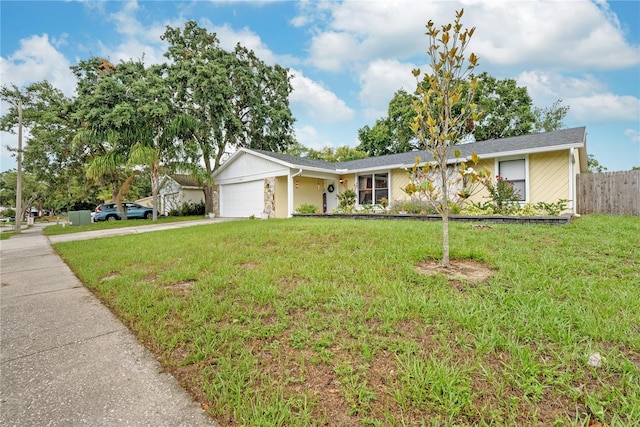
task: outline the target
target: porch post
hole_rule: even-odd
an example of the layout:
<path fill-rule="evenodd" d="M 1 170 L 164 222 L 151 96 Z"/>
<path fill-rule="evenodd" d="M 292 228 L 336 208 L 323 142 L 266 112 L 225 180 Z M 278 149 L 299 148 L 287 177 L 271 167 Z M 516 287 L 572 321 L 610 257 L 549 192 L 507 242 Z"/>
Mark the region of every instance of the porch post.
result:
<path fill-rule="evenodd" d="M 291 218 L 293 214 L 293 193 L 294 195 L 293 189 L 294 183 L 293 176 L 291 173 L 291 169 L 288 175 L 287 186 L 288 195 L 287 196 L 287 202 L 288 206 L 287 207 L 288 213 L 287 218 Z"/>

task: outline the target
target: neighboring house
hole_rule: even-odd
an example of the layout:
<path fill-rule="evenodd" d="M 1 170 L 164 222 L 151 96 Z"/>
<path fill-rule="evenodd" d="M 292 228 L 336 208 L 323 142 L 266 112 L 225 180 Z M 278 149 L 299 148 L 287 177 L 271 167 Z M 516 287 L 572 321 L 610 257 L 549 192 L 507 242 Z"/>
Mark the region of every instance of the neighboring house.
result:
<path fill-rule="evenodd" d="M 139 204 L 143 206 L 149 207 L 153 207 L 153 198 L 152 196 L 148 196 L 140 199 L 135 200 L 135 203 Z"/>
<path fill-rule="evenodd" d="M 390 203 L 410 199 L 402 190 L 410 181 L 406 170 L 412 168 L 418 156 L 425 162 L 434 160 L 426 151 L 417 151 L 336 163 L 297 157 L 285 154 L 241 148 L 215 172 L 217 215 L 224 217 L 286 218 L 291 216 L 301 204 L 313 204 L 324 212 L 332 212 L 338 205 L 337 194 L 349 189 L 356 191 L 358 205 L 379 203 L 384 196 Z M 499 175 L 513 182 L 522 197 L 522 203 L 555 202 L 561 199 L 570 200 L 567 211 L 574 212 L 576 193 L 576 174 L 587 172 L 586 131 L 585 126 L 571 129 L 457 145 L 462 154 L 457 161 L 468 161 L 473 152 L 481 158 L 476 168 L 488 167 L 494 176 Z M 485 189 L 474 197 L 475 201 L 486 200 L 487 194 Z M 455 165 L 456 159 L 452 158 L 450 163 Z"/>
<path fill-rule="evenodd" d="M 199 203 L 204 201 L 204 196 L 203 187 L 194 179 L 186 175 L 174 175 L 170 176 L 166 175 L 161 178 L 159 194 L 159 211 L 161 215 L 167 215 L 172 209 L 179 209 L 184 203 Z"/>

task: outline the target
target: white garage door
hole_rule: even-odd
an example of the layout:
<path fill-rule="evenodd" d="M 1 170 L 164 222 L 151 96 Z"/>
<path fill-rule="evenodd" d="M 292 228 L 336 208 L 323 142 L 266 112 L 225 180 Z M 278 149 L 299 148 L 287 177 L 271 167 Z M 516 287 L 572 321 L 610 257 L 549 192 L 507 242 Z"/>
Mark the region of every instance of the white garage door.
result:
<path fill-rule="evenodd" d="M 222 217 L 249 217 L 253 215 L 258 218 L 260 218 L 264 209 L 264 199 L 263 180 L 234 184 L 220 185 L 220 209 Z"/>

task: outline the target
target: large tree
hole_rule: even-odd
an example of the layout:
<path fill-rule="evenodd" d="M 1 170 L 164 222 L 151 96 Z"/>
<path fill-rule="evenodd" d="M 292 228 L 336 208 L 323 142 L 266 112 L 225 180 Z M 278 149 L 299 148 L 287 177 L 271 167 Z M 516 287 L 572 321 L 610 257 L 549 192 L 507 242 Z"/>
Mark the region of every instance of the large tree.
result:
<path fill-rule="evenodd" d="M 442 267 L 448 267 L 450 263 L 449 250 L 449 232 L 448 225 L 450 205 L 449 184 L 451 173 L 448 163 L 454 154 L 455 147 L 467 134 L 469 119 L 478 122 L 477 107 L 473 101 L 478 79 L 471 74 L 478 64 L 478 59 L 474 53 L 465 53 L 476 28 L 464 29 L 460 21 L 463 14 L 463 9 L 457 11 L 454 22 L 443 26 L 439 30 L 431 20 L 426 25 L 429 42 L 427 52 L 430 62 L 430 71 L 423 74 L 417 69 L 413 71 L 414 76 L 419 79 L 417 92 L 419 97 L 414 106 L 416 114 L 411 126 L 424 149 L 430 153 L 434 161 L 433 170 L 438 178 L 436 181 L 440 186 L 438 199 L 435 207 L 442 217 L 443 245 Z"/>
<path fill-rule="evenodd" d="M 508 79 L 499 80 L 484 72 L 477 76 L 478 82 L 477 89 L 474 96 L 474 100 L 482 114 L 481 120 L 474 122 L 473 134 L 476 140 L 485 140 L 503 138 L 531 133 L 535 119 L 532 108 L 532 100 L 528 93 L 527 88 L 517 86 L 515 79 Z"/>
<path fill-rule="evenodd" d="M 135 115 L 136 119 L 128 131 L 133 136 L 134 145 L 130 148 L 128 163 L 134 166 L 143 166 L 149 175 L 152 193 L 153 221 L 157 221 L 158 207 L 158 198 L 160 187 L 160 176 L 163 168 L 171 167 L 177 154 L 176 139 L 179 131 L 171 92 L 165 83 L 166 79 L 166 65 L 156 65 L 144 70 L 138 80 L 132 87 L 131 94 L 134 100 Z"/>
<path fill-rule="evenodd" d="M 161 38 L 170 44 L 165 56 L 171 61 L 168 72 L 168 84 L 174 94 L 177 107 L 183 113 L 176 124 L 183 142 L 183 157 L 192 174 L 202 182 L 205 195 L 205 208 L 207 212 L 213 212 L 213 187 L 212 174 L 220 165 L 224 157 L 239 147 L 247 147 L 273 151 L 284 151 L 294 140 L 292 135 L 294 119 L 289 108 L 288 97 L 292 89 L 288 70 L 278 65 L 268 66 L 251 51 L 239 45 L 231 52 L 221 49 L 215 33 L 209 33 L 193 21 L 187 21 L 183 29 L 168 27 Z"/>
<path fill-rule="evenodd" d="M 418 143 L 412 130 L 410 125 L 415 115 L 413 104 L 414 96 L 401 89 L 396 92 L 389 104 L 387 117 L 378 119 L 373 127 L 366 125 L 358 131 L 358 135 L 360 143 L 357 149 L 365 152 L 370 156 L 377 156 L 405 152 L 413 150 L 418 148 Z"/>
<path fill-rule="evenodd" d="M 21 206 L 21 212 L 16 212 L 16 218 L 24 218 L 26 212 L 32 208 L 42 209 L 47 196 L 48 189 L 46 184 L 36 179 L 34 175 L 27 173 L 22 173 Z M 15 206 L 17 189 L 17 171 L 10 170 L 0 173 L 0 206 Z"/>
<path fill-rule="evenodd" d="M 35 180 L 44 184 L 47 190 L 42 203 L 50 210 L 68 210 L 80 202 L 93 205 L 96 200 L 97 189 L 82 179 L 84 165 L 72 142 L 77 127 L 72 118 L 72 100 L 46 81 L 32 83 L 21 90 L 14 85 L 2 87 L 2 98 L 8 100 L 14 106 L 16 99 L 21 99 L 23 106 L 23 125 L 28 131 L 28 137 L 23 149 L 23 168 L 26 173 L 32 175 Z M 6 131 L 13 131 L 18 121 L 17 110 L 13 106 L 0 120 L 0 127 Z"/>
<path fill-rule="evenodd" d="M 329 162 L 343 162 L 353 160 L 362 159 L 367 157 L 367 153 L 346 145 L 337 148 L 327 147 L 320 150 L 317 150 L 305 147 L 296 142 L 286 150 L 286 153 L 292 155 L 299 157 L 305 157 L 310 159 L 323 160 Z"/>
<path fill-rule="evenodd" d="M 127 168 L 128 154 L 135 141 L 130 130 L 134 125 L 136 120 L 135 101 L 131 95 L 132 89 L 144 71 L 144 65 L 139 61 L 135 62 L 131 61 L 115 65 L 102 58 L 92 58 L 80 61 L 76 66 L 71 67 L 77 79 L 77 97 L 74 101 L 74 118 L 79 127 L 74 138 L 74 144 L 86 167 L 87 176 L 110 188 L 112 202 L 119 198 L 121 186 L 132 173 Z"/>
<path fill-rule="evenodd" d="M 469 122 L 466 131 L 468 141 L 495 139 L 561 129 L 569 107 L 561 105 L 562 100 L 558 100 L 549 107 L 542 108 L 534 107 L 526 87 L 518 86 L 515 80 L 507 78 L 499 80 L 484 72 L 477 76 L 478 85 L 473 99 L 482 115 L 478 122 Z M 421 149 L 411 130 L 411 123 L 415 114 L 412 105 L 414 96 L 401 90 L 395 93 L 389 104 L 388 116 L 378 119 L 372 127 L 365 125 L 358 132 L 360 143 L 359 148 L 371 156 L 400 153 Z M 455 106 L 454 111 L 460 109 L 463 105 Z M 468 90 L 466 83 L 463 83 L 464 91 Z"/>

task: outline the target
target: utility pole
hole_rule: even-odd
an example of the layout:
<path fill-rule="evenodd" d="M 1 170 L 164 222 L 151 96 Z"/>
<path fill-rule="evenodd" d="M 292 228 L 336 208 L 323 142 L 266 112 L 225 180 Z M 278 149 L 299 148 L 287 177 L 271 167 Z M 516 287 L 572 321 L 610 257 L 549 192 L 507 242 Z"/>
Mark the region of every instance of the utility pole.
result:
<path fill-rule="evenodd" d="M 22 101 L 20 98 L 18 101 L 18 138 L 17 161 L 17 171 L 16 194 L 16 203 L 15 226 L 15 233 L 21 233 L 22 207 Z"/>

